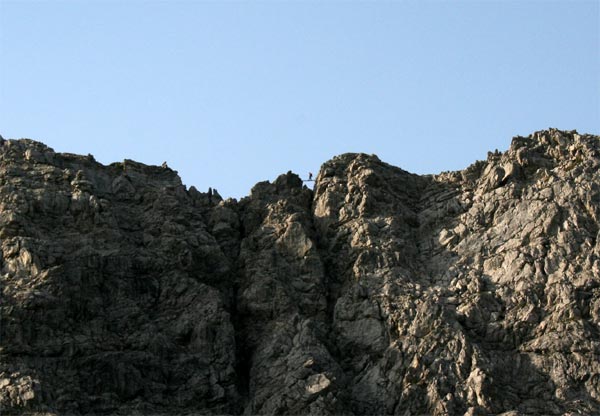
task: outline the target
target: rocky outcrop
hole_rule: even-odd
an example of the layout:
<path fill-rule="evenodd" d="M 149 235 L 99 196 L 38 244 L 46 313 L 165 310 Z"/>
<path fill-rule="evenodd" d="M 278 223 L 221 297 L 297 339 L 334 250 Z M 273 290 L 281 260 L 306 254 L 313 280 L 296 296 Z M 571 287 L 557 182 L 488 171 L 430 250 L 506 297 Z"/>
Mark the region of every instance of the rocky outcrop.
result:
<path fill-rule="evenodd" d="M 1 245 L 0 402 L 2 414 L 248 414 L 547 415 L 600 413 L 600 138 L 552 129 L 514 139 L 508 152 L 494 152 L 463 171 L 424 176 L 413 175 L 365 154 L 343 154 L 323 164 L 312 191 L 291 171 L 272 182 L 258 183 L 247 198 L 223 201 L 216 193 L 185 189 L 174 170 L 129 161 L 103 166 L 90 157 L 56 153 L 42 144 L 28 140 L 2 141 L 0 148 L 0 241 Z"/>

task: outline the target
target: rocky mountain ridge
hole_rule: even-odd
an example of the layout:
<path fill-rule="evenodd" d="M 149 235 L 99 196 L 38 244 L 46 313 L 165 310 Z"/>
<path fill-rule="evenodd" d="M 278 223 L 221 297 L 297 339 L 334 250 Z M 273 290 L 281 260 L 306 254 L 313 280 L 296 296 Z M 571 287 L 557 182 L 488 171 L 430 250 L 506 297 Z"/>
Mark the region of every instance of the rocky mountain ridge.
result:
<path fill-rule="evenodd" d="M 0 146 L 0 239 L 1 245 L 0 414 L 290 414 L 499 415 L 600 414 L 600 137 L 550 129 L 514 139 L 507 153 L 495 152 L 464 170 L 420 177 L 387 164 L 370 154 L 343 154 L 323 164 L 312 191 L 292 172 L 256 185 L 240 202 L 186 188 L 172 169 L 145 165 L 129 160 L 104 167 L 89 156 L 56 153 L 41 143 L 28 140 L 3 141 Z"/>

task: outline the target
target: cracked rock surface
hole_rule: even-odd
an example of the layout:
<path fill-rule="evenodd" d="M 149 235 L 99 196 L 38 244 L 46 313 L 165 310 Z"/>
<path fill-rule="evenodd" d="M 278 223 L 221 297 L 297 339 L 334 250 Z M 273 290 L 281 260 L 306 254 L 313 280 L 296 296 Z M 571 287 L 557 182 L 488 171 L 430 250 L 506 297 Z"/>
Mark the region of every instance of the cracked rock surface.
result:
<path fill-rule="evenodd" d="M 89 156 L 56 153 L 45 145 L 25 139 L 0 142 L 0 414 L 73 415 L 187 414 L 272 415 L 527 415 L 600 414 L 600 137 L 552 129 L 514 138 L 508 152 L 495 152 L 464 170 L 420 177 L 385 163 L 374 155 L 344 154 L 323 164 L 312 191 L 293 172 L 256 185 L 249 196 L 238 201 L 183 186 L 175 171 L 127 160 L 104 167 Z"/>

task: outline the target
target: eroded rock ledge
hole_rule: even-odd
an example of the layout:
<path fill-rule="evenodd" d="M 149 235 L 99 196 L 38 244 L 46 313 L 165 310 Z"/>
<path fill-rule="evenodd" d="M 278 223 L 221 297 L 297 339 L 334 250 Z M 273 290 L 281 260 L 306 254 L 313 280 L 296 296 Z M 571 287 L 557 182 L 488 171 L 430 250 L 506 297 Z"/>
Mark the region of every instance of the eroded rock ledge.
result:
<path fill-rule="evenodd" d="M 0 239 L 1 245 L 0 414 L 244 414 L 545 415 L 600 414 L 600 137 L 552 129 L 513 139 L 510 149 L 460 171 L 431 176 L 416 176 L 365 154 L 343 154 L 323 164 L 312 191 L 292 172 L 255 186 L 250 195 L 239 202 L 185 188 L 174 170 L 129 161 L 103 166 L 90 157 L 56 153 L 43 144 L 29 140 L 2 141 L 0 145 Z"/>

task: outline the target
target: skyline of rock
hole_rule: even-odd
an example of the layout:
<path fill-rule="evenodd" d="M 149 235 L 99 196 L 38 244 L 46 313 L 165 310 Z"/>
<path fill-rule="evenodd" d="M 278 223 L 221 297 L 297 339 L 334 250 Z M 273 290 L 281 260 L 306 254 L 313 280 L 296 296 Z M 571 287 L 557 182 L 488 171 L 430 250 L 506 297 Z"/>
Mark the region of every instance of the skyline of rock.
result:
<path fill-rule="evenodd" d="M 184 187 L 174 170 L 128 160 L 104 166 L 89 156 L 57 153 L 41 143 L 26 139 L 2 141 L 0 148 L 0 240 L 2 250 L 0 352 L 0 407 L 2 414 L 249 414 L 530 415 L 600 413 L 600 137 L 551 129 L 513 139 L 508 152 L 494 152 L 461 171 L 419 176 L 387 164 L 374 155 L 346 153 L 323 163 L 311 190 L 292 171 L 254 186 L 249 196 L 238 201 Z"/>

